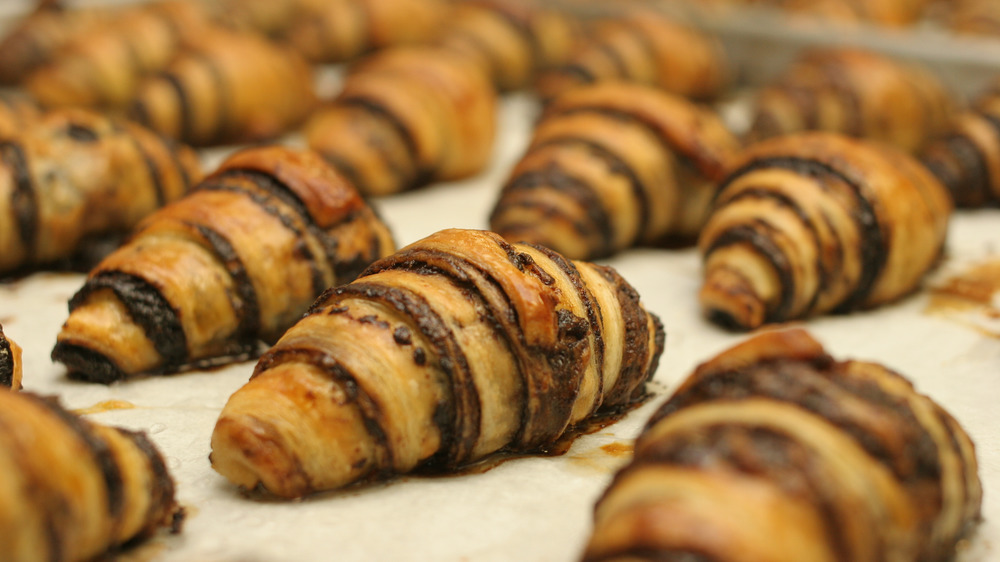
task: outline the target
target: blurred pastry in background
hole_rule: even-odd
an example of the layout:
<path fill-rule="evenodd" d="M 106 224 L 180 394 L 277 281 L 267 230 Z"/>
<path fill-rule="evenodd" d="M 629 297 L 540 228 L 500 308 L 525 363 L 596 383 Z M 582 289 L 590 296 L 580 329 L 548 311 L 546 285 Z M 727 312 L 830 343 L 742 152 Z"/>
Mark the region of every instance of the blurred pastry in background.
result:
<path fill-rule="evenodd" d="M 522 89 L 532 85 L 538 74 L 566 63 L 582 40 L 581 25 L 571 14 L 548 7 L 543 1 L 523 0 L 471 0 L 457 3 L 448 17 L 447 26 L 435 37 L 438 44 L 475 58 L 488 72 L 494 84 L 502 91 Z"/>
<path fill-rule="evenodd" d="M 164 529 L 179 533 L 186 513 L 175 498 L 175 484 L 163 455 L 145 434 L 94 423 L 62 407 L 56 399 L 23 392 L 0 392 L 0 469 L 5 476 L 0 481 L 0 549 L 6 562 L 27 562 L 41 560 L 83 562 L 120 554 L 130 545 L 139 544 Z"/>
<path fill-rule="evenodd" d="M 572 88 L 605 80 L 621 80 L 656 86 L 672 93 L 695 99 L 708 99 L 719 95 L 731 80 L 729 65 L 721 45 L 714 38 L 701 31 L 678 22 L 652 10 L 633 10 L 619 17 L 606 17 L 592 23 L 589 35 L 570 57 L 569 62 L 541 74 L 535 86 L 542 100 L 550 100 Z"/>
<path fill-rule="evenodd" d="M 286 40 L 311 62 L 326 63 L 347 61 L 374 50 L 390 46 L 412 43 L 425 43 L 439 35 L 446 22 L 451 19 L 451 2 L 447 0 L 323 0 L 313 2 L 301 10 L 286 34 Z"/>
<path fill-rule="evenodd" d="M 108 14 L 101 23 L 80 34 L 61 48 L 55 57 L 25 78 L 24 85 L 34 98 L 45 107 L 89 107 L 103 109 L 121 108 L 133 97 L 140 83 L 148 76 L 164 69 L 185 46 L 201 35 L 210 24 L 205 11 L 196 3 L 183 0 L 163 0 L 142 5 L 125 7 Z"/>
<path fill-rule="evenodd" d="M 299 126 L 314 108 L 317 102 L 311 68 L 302 57 L 290 49 L 253 34 L 214 29 L 196 40 L 161 72 L 143 82 L 129 104 L 129 116 L 167 137 L 197 146 L 252 142 L 272 139 Z"/>
<path fill-rule="evenodd" d="M 922 154 L 922 160 L 949 190 L 957 206 L 969 208 L 1000 204 L 1000 80 L 994 87 L 981 95 L 971 108 L 956 116 L 949 129 L 927 147 Z"/>
<path fill-rule="evenodd" d="M 657 88 L 636 83 L 608 81 L 573 89 L 550 102 L 536 126 L 531 143 L 504 186 L 490 218 L 491 229 L 511 241 L 523 241 L 545 245 L 573 259 L 593 259 L 608 256 L 638 244 L 693 243 L 708 214 L 716 187 L 740 149 L 739 142 L 712 110 Z"/>
<path fill-rule="evenodd" d="M 856 137 L 885 142 L 909 152 L 916 152 L 931 138 L 939 134 L 947 127 L 954 112 L 954 102 L 947 90 L 934 75 L 921 67 L 895 60 L 885 55 L 863 49 L 830 47 L 813 49 L 801 53 L 773 83 L 763 88 L 755 95 L 749 139 L 753 141 L 799 131 L 816 130 L 836 132 Z"/>
<path fill-rule="evenodd" d="M 73 259 L 93 245 L 99 245 L 106 238 L 117 240 L 154 210 L 182 196 L 201 176 L 197 156 L 190 149 L 165 140 L 140 125 L 81 109 L 51 111 L 16 134 L 0 139 L 0 275 L 23 269 L 54 266 L 60 262 Z"/>
<path fill-rule="evenodd" d="M 309 146 L 322 155 L 363 193 L 370 196 L 388 195 L 420 187 L 435 181 L 448 181 L 470 176 L 483 170 L 492 154 L 497 128 L 497 94 L 483 69 L 470 59 L 442 47 L 426 46 L 402 46 L 383 50 L 362 59 L 349 70 L 342 91 L 332 103 L 316 112 L 306 124 L 304 131 Z"/>

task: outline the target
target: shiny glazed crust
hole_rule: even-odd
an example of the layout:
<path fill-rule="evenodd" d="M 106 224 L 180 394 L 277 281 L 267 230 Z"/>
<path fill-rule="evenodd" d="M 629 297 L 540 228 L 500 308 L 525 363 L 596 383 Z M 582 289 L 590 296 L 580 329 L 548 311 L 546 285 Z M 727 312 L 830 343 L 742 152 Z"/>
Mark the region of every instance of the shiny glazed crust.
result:
<path fill-rule="evenodd" d="M 0 397 L 0 468 L 4 476 L 0 481 L 0 548 L 6 561 L 14 562 L 42 560 L 86 561 L 127 543 L 143 540 L 164 526 L 179 531 L 183 512 L 174 500 L 174 485 L 163 458 L 145 435 L 91 423 L 62 408 L 55 400 L 26 393 L 1 392 Z"/>
<path fill-rule="evenodd" d="M 140 125 L 108 118 L 84 109 L 54 111 L 36 120 L 20 133 L 0 141 L 0 274 L 20 268 L 42 266 L 73 257 L 89 238 L 123 234 L 159 207 L 182 196 L 201 177 L 197 157 L 190 149 L 167 142 Z"/>
<path fill-rule="evenodd" d="M 664 241 L 692 243 L 708 214 L 714 189 L 740 148 L 738 142 L 715 114 L 680 97 L 649 86 L 624 82 L 606 82 L 574 89 L 551 102 L 536 127 L 531 144 L 506 183 L 491 216 L 491 229 L 511 241 L 525 241 L 547 246 L 572 259 L 596 259 L 638 244 Z"/>
<path fill-rule="evenodd" d="M 945 188 L 915 159 L 888 146 L 829 133 L 802 133 L 763 141 L 748 148 L 721 185 L 714 208 L 700 236 L 699 247 L 703 257 L 704 281 L 699 296 L 705 315 L 724 326 L 742 329 L 830 312 L 872 307 L 895 300 L 917 288 L 924 274 L 938 261 L 943 247 L 952 205 Z"/>
<path fill-rule="evenodd" d="M 492 232 L 445 229 L 373 264 L 356 282 L 329 290 L 260 360 L 252 379 L 229 399 L 214 429 L 211 456 L 213 467 L 236 485 L 290 498 L 423 468 L 442 471 L 473 462 L 498 451 L 527 452 L 542 450 L 576 424 L 603 412 L 614 412 L 642 398 L 663 348 L 664 332 L 657 318 L 644 310 L 635 291 L 612 269 L 583 262 L 572 262 L 545 248 L 508 243 Z"/>
<path fill-rule="evenodd" d="M 351 185 L 313 153 L 278 147 L 262 147 L 239 151 L 183 199 L 158 211 L 140 224 L 130 241 L 103 260 L 89 275 L 86 284 L 70 301 L 70 315 L 58 336 L 53 358 L 69 367 L 71 376 L 104 383 L 140 374 L 169 373 L 192 367 L 224 363 L 257 355 L 260 340 L 271 342 L 295 322 L 325 288 L 351 280 L 368 264 L 394 250 L 389 231 Z"/>
<path fill-rule="evenodd" d="M 853 560 L 948 560 L 954 556 L 956 544 L 980 519 L 982 492 L 973 442 L 952 417 L 898 374 L 876 363 L 833 359 L 803 330 L 761 333 L 702 364 L 656 412 L 637 441 L 634 460 L 618 473 L 596 506 L 594 530 L 583 560 L 655 559 L 688 553 L 691 560 Z"/>

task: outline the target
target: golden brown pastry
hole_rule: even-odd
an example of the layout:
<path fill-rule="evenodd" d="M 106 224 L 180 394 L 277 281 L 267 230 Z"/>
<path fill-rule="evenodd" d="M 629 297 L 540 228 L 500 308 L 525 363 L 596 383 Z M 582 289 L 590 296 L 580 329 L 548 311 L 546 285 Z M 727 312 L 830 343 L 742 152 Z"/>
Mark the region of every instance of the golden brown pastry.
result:
<path fill-rule="evenodd" d="M 953 0 L 944 4 L 949 8 L 946 18 L 949 29 L 956 33 L 967 35 L 974 35 L 992 37 L 1000 36 L 1000 4 L 994 0 Z"/>
<path fill-rule="evenodd" d="M 62 408 L 56 400 L 27 393 L 0 392 L 0 469 L 4 476 L 0 481 L 0 549 L 6 562 L 26 562 L 42 560 L 73 562 L 92 560 L 105 553 L 145 539 L 165 526 L 179 533 L 183 512 L 174 499 L 174 485 L 163 457 L 144 434 L 92 423 Z"/>
<path fill-rule="evenodd" d="M 487 231 L 446 230 L 431 235 L 372 265 L 356 282 L 328 290 L 259 362 L 252 379 L 229 399 L 213 432 L 211 460 L 215 469 L 243 489 L 260 488 L 285 499 L 341 487 L 356 481 L 409 472 L 418 467 L 446 470 L 476 461 L 498 451 L 539 452 L 586 418 L 623 409 L 645 396 L 645 383 L 655 371 L 665 338 L 659 319 L 643 310 L 636 292 L 613 269 L 584 262 L 572 262 L 545 248 L 511 243 Z"/>
<path fill-rule="evenodd" d="M 66 45 L 51 62 L 35 71 L 26 78 L 25 86 L 42 105 L 48 107 L 76 106 L 102 108 L 121 108 L 130 100 L 145 77 L 166 67 L 186 42 L 202 35 L 208 23 L 205 14 L 195 3 L 172 0 L 168 0 L 135 7 L 123 8 L 106 17 L 100 26 L 95 26 Z"/>
<path fill-rule="evenodd" d="M 347 76 L 343 89 L 334 102 L 311 117 L 305 128 L 305 136 L 310 147 L 320 153 L 367 195 L 387 195 L 422 186 L 430 182 L 452 180 L 475 174 L 484 168 L 492 152 L 496 128 L 496 93 L 482 70 L 469 60 L 442 48 L 409 46 L 383 50 L 361 60 Z"/>
<path fill-rule="evenodd" d="M 761 90 L 755 98 L 750 138 L 756 140 L 804 130 L 824 130 L 886 142 L 909 152 L 916 152 L 932 137 L 940 133 L 946 128 L 953 113 L 953 104 L 946 90 L 935 77 L 920 67 L 905 64 L 875 52 L 852 48 L 821 48 L 807 51 L 800 55 L 773 84 Z"/>
<path fill-rule="evenodd" d="M 303 12 L 311 6 L 315 6 L 337 0 L 200 0 L 206 3 L 215 21 L 228 28 L 245 32 L 250 32 L 276 39 L 284 38 L 294 28 L 294 24 Z"/>
<path fill-rule="evenodd" d="M 8 273 L 15 269 L 47 266 L 76 256 L 98 238 L 124 234 L 157 208 L 182 196 L 200 176 L 198 157 L 189 149 L 166 142 L 150 131 L 133 123 L 112 119 L 86 110 L 72 109 L 50 112 L 19 134 L 0 141 L 0 273 Z"/>
<path fill-rule="evenodd" d="M 652 11 L 639 10 L 615 19 L 606 19 L 595 24 L 590 37 L 572 54 L 568 63 L 542 74 L 535 85 L 542 100 L 549 100 L 566 91 L 580 85 L 615 79 L 649 84 L 686 97 L 697 99 L 712 98 L 719 94 L 729 80 L 728 64 L 720 44 L 702 32 L 674 21 L 663 15 Z"/>
<path fill-rule="evenodd" d="M 22 377 L 21 348 L 4 334 L 2 326 L 0 326 L 0 388 L 6 388 L 19 391 L 22 387 Z"/>
<path fill-rule="evenodd" d="M 158 211 L 140 224 L 128 243 L 104 259 L 89 275 L 85 285 L 70 301 L 70 315 L 58 336 L 52 359 L 64 363 L 74 378 L 106 383 L 140 374 L 170 373 L 189 368 L 244 360 L 259 353 L 259 341 L 272 342 L 301 316 L 318 295 L 331 285 L 352 280 L 365 266 L 394 249 L 388 230 L 350 184 L 314 154 L 276 146 L 247 149 L 233 155 L 183 199 Z"/>
<path fill-rule="evenodd" d="M 338 62 L 350 60 L 370 51 L 394 45 L 428 42 L 435 34 L 439 34 L 450 13 L 450 3 L 446 0 L 324 0 L 313 2 L 313 6 L 304 8 L 287 33 L 287 41 L 312 62 Z"/>
<path fill-rule="evenodd" d="M 921 159 L 949 190 L 957 206 L 964 207 L 977 207 L 1000 204 L 1000 86 L 982 95 L 974 107 L 957 115 L 947 132 L 928 145 Z"/>
<path fill-rule="evenodd" d="M 898 373 L 876 363 L 853 360 L 837 361 L 803 330 L 762 333 L 700 365 L 653 417 L 636 442 L 634 460 L 619 472 L 596 506 L 594 529 L 583 560 L 681 559 L 797 561 L 924 561 L 952 559 L 957 543 L 979 522 L 982 496 L 974 445 L 955 419 Z"/>
<path fill-rule="evenodd" d="M 494 84 L 501 90 L 514 90 L 530 86 L 539 73 L 566 63 L 582 39 L 579 27 L 573 18 L 564 12 L 549 8 L 542 2 L 530 0 L 468 0 L 457 4 L 448 18 L 447 27 L 441 30 L 437 39 L 438 44 L 473 58 L 487 70 Z"/>
<path fill-rule="evenodd" d="M 0 40 L 0 83 L 8 85 L 17 84 L 32 71 L 53 59 L 59 50 L 78 36 L 85 33 L 96 25 L 106 15 L 106 11 L 94 8 L 67 10 L 50 6 L 40 6 L 19 21 L 11 25 Z"/>
<path fill-rule="evenodd" d="M 572 259 L 596 259 L 638 244 L 660 242 L 668 238 L 692 243 L 708 214 L 715 186 L 740 148 L 738 142 L 714 113 L 677 96 L 649 86 L 623 82 L 605 82 L 575 89 L 551 102 L 537 126 L 529 148 L 512 172 L 490 217 L 490 228 L 511 241 L 525 241 L 545 245 Z"/>
<path fill-rule="evenodd" d="M 704 313 L 715 322 L 737 329 L 753 329 L 764 323 L 779 322 L 831 312 L 873 307 L 896 299 L 915 289 L 926 272 L 937 262 L 943 247 L 952 205 L 945 188 L 915 159 L 888 146 L 830 133 L 812 132 L 771 139 L 750 147 L 720 186 L 714 209 L 698 240 L 703 257 L 704 281 L 699 296 Z"/>
<path fill-rule="evenodd" d="M 5 138 L 15 135 L 37 121 L 41 115 L 41 111 L 35 102 L 28 96 L 18 91 L 5 91 L 0 93 L 0 138 Z"/>
<path fill-rule="evenodd" d="M 312 110 L 316 102 L 311 69 L 297 54 L 255 35 L 215 30 L 201 37 L 196 45 L 174 60 L 165 71 L 143 83 L 130 106 L 130 116 L 166 136 L 199 146 L 271 139 L 299 125 Z"/>

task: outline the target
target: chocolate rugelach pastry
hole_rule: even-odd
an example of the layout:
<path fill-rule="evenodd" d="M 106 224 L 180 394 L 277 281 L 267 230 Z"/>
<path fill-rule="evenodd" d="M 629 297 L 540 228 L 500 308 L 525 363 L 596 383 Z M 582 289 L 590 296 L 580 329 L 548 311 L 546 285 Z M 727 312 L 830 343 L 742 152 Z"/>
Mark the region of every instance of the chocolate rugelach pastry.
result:
<path fill-rule="evenodd" d="M 577 86 L 607 80 L 621 80 L 653 85 L 670 92 L 694 99 L 708 99 L 717 96 L 729 82 L 728 62 L 720 44 L 713 38 L 698 30 L 679 23 L 657 12 L 636 9 L 619 18 L 608 18 L 593 25 L 590 35 L 570 57 L 569 62 L 547 72 L 542 73 L 536 83 L 536 89 L 543 100 L 549 100 Z"/>
<path fill-rule="evenodd" d="M 490 228 L 511 241 L 524 241 L 545 245 L 572 259 L 602 258 L 634 245 L 661 242 L 667 239 L 692 244 L 708 214 L 716 185 L 739 150 L 739 143 L 715 114 L 680 97 L 649 86 L 622 82 L 605 82 L 572 90 L 550 103 L 536 128 L 528 151 L 514 168 L 490 217 Z"/>
<path fill-rule="evenodd" d="M 587 418 L 622 410 L 645 396 L 645 382 L 654 374 L 665 340 L 660 320 L 644 310 L 635 291 L 613 269 L 584 262 L 572 262 L 543 247 L 508 243 L 493 232 L 445 229 L 371 265 L 354 283 L 331 289 L 260 360 L 250 381 L 227 401 L 212 435 L 212 467 L 243 489 L 262 489 L 278 497 L 291 498 L 423 468 L 443 471 L 474 462 L 498 451 L 529 452 L 542 450 Z"/>
<path fill-rule="evenodd" d="M 539 73 L 566 63 L 582 39 L 582 31 L 575 19 L 565 12 L 547 7 L 544 3 L 530 0 L 469 0 L 456 4 L 448 18 L 447 26 L 436 40 L 438 44 L 473 58 L 487 70 L 495 86 L 502 92 L 530 87 Z"/>
<path fill-rule="evenodd" d="M 878 53 L 854 48 L 822 48 L 807 51 L 800 55 L 773 84 L 762 89 L 754 99 L 753 118 L 749 138 L 753 141 L 805 130 L 823 130 L 886 142 L 909 152 L 916 152 L 931 138 L 946 129 L 953 115 L 954 105 L 943 85 L 931 74 L 918 66 L 905 64 Z"/>
<path fill-rule="evenodd" d="M 112 11 L 103 21 L 64 46 L 50 62 L 30 74 L 23 85 L 45 107 L 89 107 L 105 109 L 121 108 L 133 97 L 143 79 L 165 68 L 187 43 L 202 35 L 209 24 L 206 13 L 193 2 L 167 0 Z"/>
<path fill-rule="evenodd" d="M 174 484 L 163 457 L 144 434 L 92 423 L 64 409 L 56 400 L 27 393 L 0 392 L 0 469 L 4 476 L 0 481 L 0 551 L 8 562 L 47 560 L 70 562 L 92 560 L 106 553 L 143 540 L 165 527 L 179 533 L 184 514 L 174 498 Z"/>
<path fill-rule="evenodd" d="M 53 110 L 16 135 L 0 140 L 0 274 L 52 265 L 80 255 L 100 239 L 121 236 L 134 227 L 141 219 L 166 203 L 180 198 L 200 176 L 198 158 L 190 149 L 167 142 L 141 126 L 81 109 Z"/>
<path fill-rule="evenodd" d="M 409 46 L 382 50 L 361 60 L 348 74 L 342 91 L 332 104 L 316 112 L 307 123 L 304 132 L 309 146 L 321 154 L 366 195 L 387 195 L 423 186 L 433 181 L 445 181 L 466 177 L 481 171 L 489 160 L 495 138 L 497 94 L 483 71 L 467 58 L 442 48 L 426 46 Z"/>
<path fill-rule="evenodd" d="M 802 14 L 837 22 L 868 23 L 890 27 L 900 27 L 914 24 L 921 18 L 928 0 L 772 0 L 766 3 L 776 5 L 797 15 Z"/>
<path fill-rule="evenodd" d="M 942 182 L 949 190 L 957 206 L 969 208 L 1000 204 L 1000 82 L 993 88 L 982 95 L 972 107 L 956 116 L 949 130 L 927 146 L 921 156 L 924 163 Z"/>
<path fill-rule="evenodd" d="M 913 157 L 880 143 L 873 143 L 833 133 L 811 132 L 770 139 L 748 148 L 720 185 L 715 206 L 698 240 L 703 259 L 704 280 L 699 296 L 705 314 L 720 325 L 738 329 L 753 329 L 763 324 L 876 306 L 896 299 L 914 290 L 942 253 L 952 203 L 944 186 Z"/>
<path fill-rule="evenodd" d="M 173 373 L 181 370 L 244 360 L 259 353 L 259 341 L 272 342 L 301 316 L 318 295 L 330 286 L 352 280 L 366 265 L 394 250 L 390 232 L 354 188 L 315 154 L 276 146 L 246 149 L 231 156 L 185 198 L 154 213 L 139 225 L 129 241 L 92 269 L 85 284 L 69 303 L 70 315 L 58 335 L 52 358 L 66 365 L 72 378 L 107 383 L 141 374 Z"/>
<path fill-rule="evenodd" d="M 66 10 L 58 6 L 46 5 L 39 5 L 31 12 L 11 26 L 0 40 L 0 83 L 7 85 L 17 84 L 32 71 L 52 60 L 58 51 L 75 38 L 97 25 L 106 14 L 105 10 L 94 8 Z"/>
<path fill-rule="evenodd" d="M 619 472 L 596 506 L 593 532 L 582 559 L 588 562 L 641 559 L 800 561 L 804 560 L 899 561 L 951 560 L 957 544 L 980 519 L 982 496 L 974 444 L 955 419 L 931 399 L 917 392 L 905 377 L 875 362 L 833 359 L 806 331 L 792 330 L 784 332 L 765 332 L 726 351 L 698 367 L 669 400 L 660 407 L 637 440 L 633 460 Z"/>
<path fill-rule="evenodd" d="M 292 51 L 255 35 L 215 30 L 202 36 L 195 45 L 173 61 L 165 71 L 145 82 L 131 102 L 129 113 L 131 117 L 164 135 L 197 146 L 260 141 L 271 139 L 299 125 L 316 105 L 311 69 L 301 57 Z"/>
<path fill-rule="evenodd" d="M 5 388 L 19 391 L 22 387 L 22 379 L 21 348 L 4 334 L 2 326 L 0 326 L 0 388 Z"/>
<path fill-rule="evenodd" d="M 440 33 L 451 12 L 449 0 L 336 0 L 319 2 L 302 9 L 287 33 L 287 41 L 310 61 L 327 63 L 347 61 L 374 50 L 395 45 L 429 42 L 435 34 Z"/>

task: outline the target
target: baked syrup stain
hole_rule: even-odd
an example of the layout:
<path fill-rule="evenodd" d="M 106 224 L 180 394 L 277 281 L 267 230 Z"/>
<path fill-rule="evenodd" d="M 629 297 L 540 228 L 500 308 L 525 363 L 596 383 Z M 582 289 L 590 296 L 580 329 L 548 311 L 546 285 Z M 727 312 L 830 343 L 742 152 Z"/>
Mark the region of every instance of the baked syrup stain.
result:
<path fill-rule="evenodd" d="M 72 410 L 72 412 L 78 415 L 85 415 L 96 414 L 111 411 L 129 409 L 133 409 L 137 406 L 129 402 L 120 400 L 106 400 L 89 407 Z"/>
<path fill-rule="evenodd" d="M 990 337 L 1000 338 L 1000 257 L 974 264 L 930 288 L 930 300 L 924 313 L 942 317 L 970 328 Z"/>

